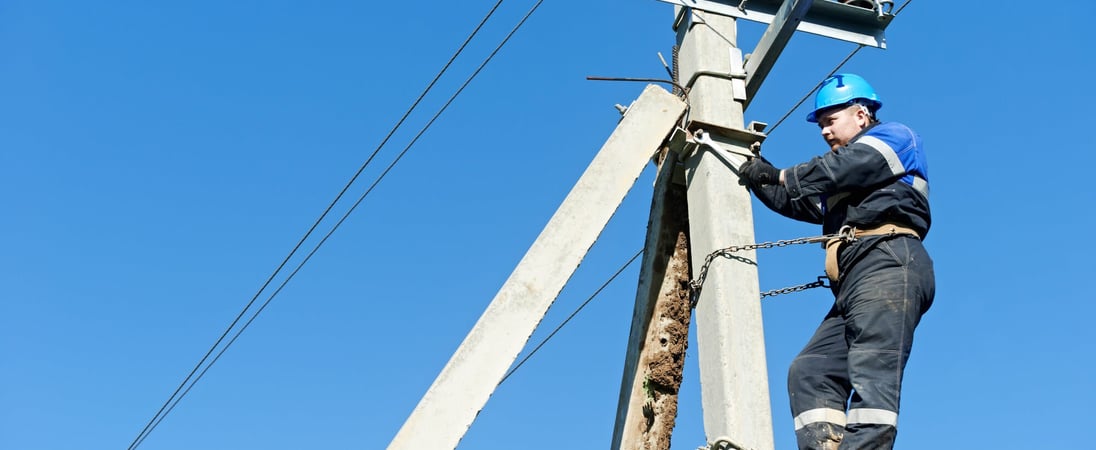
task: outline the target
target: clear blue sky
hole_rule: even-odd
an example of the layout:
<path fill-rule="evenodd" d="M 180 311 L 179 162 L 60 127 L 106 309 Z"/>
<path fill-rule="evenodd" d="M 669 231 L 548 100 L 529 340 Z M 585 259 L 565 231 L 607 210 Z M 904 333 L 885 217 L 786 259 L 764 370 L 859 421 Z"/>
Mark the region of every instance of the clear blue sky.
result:
<path fill-rule="evenodd" d="M 180 3 L 15 1 L 0 5 L 0 184 L 5 214 L 0 226 L 0 448 L 15 450 L 124 449 L 343 186 L 494 2 L 198 1 Z M 384 448 L 617 123 L 613 104 L 635 100 L 644 85 L 585 81 L 584 76 L 665 77 L 655 52 L 670 55 L 672 7 L 652 0 L 547 1 L 140 448 L 145 450 Z M 1091 405 L 1096 404 L 1095 305 L 1091 282 L 1096 191 L 1087 174 L 1096 164 L 1092 134 L 1092 2 L 948 2 L 918 0 L 891 25 L 888 50 L 864 49 L 845 67 L 870 79 L 884 99 L 883 119 L 902 121 L 922 133 L 929 154 L 934 226 L 926 242 L 937 267 L 937 301 L 918 329 L 900 416 L 898 449 L 1060 449 L 1090 447 Z M 606 448 L 610 439 L 639 264 L 623 274 L 494 394 L 459 449 Z M 642 246 L 651 192 L 651 168 L 639 181 L 531 340 L 537 343 Z M 787 366 L 833 301 L 824 289 L 764 300 L 768 364 L 777 448 L 795 447 L 784 387 Z M 798 33 L 747 113 L 747 119 L 773 123 L 852 49 L 852 45 Z M 350 190 L 355 200 L 534 2 L 508 2 Z M 758 256 L 762 290 L 811 281 L 821 272 L 821 253 L 812 247 L 765 251 Z M 768 139 L 764 152 L 779 166 L 795 164 L 827 149 L 800 109 Z M 673 448 L 691 450 L 704 443 L 694 356 L 690 351 Z M 756 235 L 762 241 L 816 235 L 816 227 L 783 219 L 755 203 Z M 752 49 L 762 28 L 742 22 L 739 44 Z"/>

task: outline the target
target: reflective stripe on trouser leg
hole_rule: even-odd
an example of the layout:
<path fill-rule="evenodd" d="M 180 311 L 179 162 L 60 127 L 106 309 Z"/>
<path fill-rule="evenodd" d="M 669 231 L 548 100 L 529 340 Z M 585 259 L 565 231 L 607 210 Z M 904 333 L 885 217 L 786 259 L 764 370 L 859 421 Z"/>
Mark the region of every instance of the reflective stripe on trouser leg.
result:
<path fill-rule="evenodd" d="M 844 409 L 852 387 L 847 380 L 848 367 L 846 358 L 847 350 L 845 339 L 845 322 L 835 307 L 831 309 L 810 340 L 789 367 L 788 386 L 790 405 L 794 419 L 798 446 L 802 450 L 835 450 L 844 433 L 845 418 Z"/>
<path fill-rule="evenodd" d="M 844 434 L 844 429 L 846 418 L 844 411 L 827 408 L 818 408 L 803 412 L 794 418 L 795 427 L 798 447 L 802 450 L 837 450 Z"/>
<path fill-rule="evenodd" d="M 837 303 L 846 321 L 846 339 L 849 344 L 848 371 L 854 392 L 850 400 L 848 417 L 841 449 L 892 449 L 896 433 L 903 372 L 911 350 L 914 331 L 923 313 L 931 306 L 934 290 L 932 264 L 918 239 L 903 236 L 880 240 L 851 267 L 838 295 Z"/>
<path fill-rule="evenodd" d="M 866 424 L 887 425 L 896 427 L 898 416 L 896 412 L 881 409 L 867 408 L 855 408 L 849 410 L 847 417 L 847 422 L 854 424 Z"/>
<path fill-rule="evenodd" d="M 845 426 L 847 419 L 844 411 L 828 408 L 818 408 L 803 412 L 793 418 L 794 426 L 797 431 L 809 425 L 820 422 L 825 422 L 841 426 Z"/>

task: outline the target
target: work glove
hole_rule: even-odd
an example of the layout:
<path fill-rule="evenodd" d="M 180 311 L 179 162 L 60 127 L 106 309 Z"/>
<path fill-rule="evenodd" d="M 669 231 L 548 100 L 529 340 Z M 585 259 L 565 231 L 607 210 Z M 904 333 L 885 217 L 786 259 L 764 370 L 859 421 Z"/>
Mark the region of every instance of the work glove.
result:
<path fill-rule="evenodd" d="M 780 174 L 781 171 L 772 165 L 765 159 L 759 157 L 750 159 L 741 165 L 738 170 L 740 178 L 739 183 L 743 185 L 756 186 L 779 184 Z"/>

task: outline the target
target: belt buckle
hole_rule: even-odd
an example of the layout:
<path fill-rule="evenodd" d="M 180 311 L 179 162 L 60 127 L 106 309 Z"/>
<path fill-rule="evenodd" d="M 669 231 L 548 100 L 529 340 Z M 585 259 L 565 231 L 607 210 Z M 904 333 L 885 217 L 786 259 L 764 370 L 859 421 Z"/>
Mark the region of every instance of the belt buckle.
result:
<path fill-rule="evenodd" d="M 850 225 L 843 225 L 838 232 L 838 237 L 846 242 L 853 242 L 857 240 L 856 233 L 858 230 L 854 227 Z"/>

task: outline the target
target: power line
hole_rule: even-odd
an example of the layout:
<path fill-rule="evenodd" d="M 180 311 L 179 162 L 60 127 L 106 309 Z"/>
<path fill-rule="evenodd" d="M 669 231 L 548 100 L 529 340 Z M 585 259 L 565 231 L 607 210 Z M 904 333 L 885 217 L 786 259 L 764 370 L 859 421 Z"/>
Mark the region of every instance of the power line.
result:
<path fill-rule="evenodd" d="M 191 381 L 194 376 L 236 325 L 301 247 L 370 164 L 380 151 L 430 91 L 500 6 L 503 0 L 499 0 L 489 11 L 393 127 L 364 163 L 360 167 L 301 238 L 216 341 L 137 436 L 127 449 L 134 450 L 162 420 L 201 376 Z M 238 332 L 202 372 L 203 375 L 209 368 L 239 334 Z M 247 323 L 255 319 L 254 315 Z M 190 386 L 183 390 L 190 381 Z M 269 298 L 263 307 L 271 300 Z"/>
<path fill-rule="evenodd" d="M 494 50 L 466 80 L 462 85 L 435 114 L 431 119 L 416 135 L 370 186 L 294 269 L 278 287 L 244 324 L 229 341 L 174 402 L 166 411 L 171 411 L 212 366 L 280 292 L 352 213 L 428 129 L 493 58 L 540 5 L 544 0 L 539 0 Z M 166 413 L 153 425 L 155 429 Z"/>
<path fill-rule="evenodd" d="M 642 248 L 624 264 L 571 314 L 563 321 L 547 336 L 537 345 L 500 380 L 498 386 L 504 382 L 512 375 L 542 347 L 550 340 L 596 297 L 619 275 L 637 259 L 643 252 Z"/>
<path fill-rule="evenodd" d="M 825 76 L 792 107 L 783 115 L 769 131 L 767 135 L 770 135 L 797 109 L 821 86 L 824 81 L 834 74 L 856 54 L 865 46 L 861 44 L 859 45 Z"/>
<path fill-rule="evenodd" d="M 733 48 L 739 48 L 735 40 L 729 38 L 722 34 L 717 28 L 712 26 L 708 23 L 707 19 L 702 16 L 696 9 L 690 8 L 693 15 L 700 19 L 698 23 L 703 25 L 707 27 L 717 36 L 728 44 Z"/>

